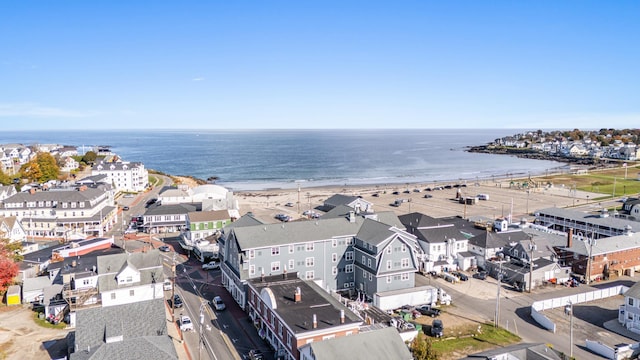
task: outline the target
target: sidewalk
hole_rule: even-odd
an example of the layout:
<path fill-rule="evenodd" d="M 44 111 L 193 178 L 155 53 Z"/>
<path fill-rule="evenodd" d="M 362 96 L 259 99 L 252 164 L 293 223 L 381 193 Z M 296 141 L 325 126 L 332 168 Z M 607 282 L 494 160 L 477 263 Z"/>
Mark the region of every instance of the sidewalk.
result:
<path fill-rule="evenodd" d="M 191 360 L 191 356 L 189 352 L 185 343 L 182 338 L 182 334 L 177 325 L 177 321 L 172 323 L 171 310 L 165 302 L 165 309 L 167 325 L 167 335 L 171 338 L 176 350 L 178 355 L 178 359 L 183 360 Z"/>
<path fill-rule="evenodd" d="M 640 334 L 635 333 L 627 329 L 619 323 L 617 319 L 613 319 L 604 323 L 603 326 L 606 329 L 613 332 L 636 341 L 640 341 Z"/>

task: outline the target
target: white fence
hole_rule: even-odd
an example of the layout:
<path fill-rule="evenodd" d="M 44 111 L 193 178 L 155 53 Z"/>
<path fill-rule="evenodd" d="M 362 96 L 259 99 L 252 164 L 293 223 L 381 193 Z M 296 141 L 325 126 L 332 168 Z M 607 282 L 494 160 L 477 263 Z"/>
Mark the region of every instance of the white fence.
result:
<path fill-rule="evenodd" d="M 625 286 L 619 285 L 613 287 L 602 289 L 556 298 L 538 301 L 534 302 L 531 307 L 531 316 L 543 327 L 555 333 L 556 329 L 555 323 L 554 323 L 542 313 L 545 310 L 559 307 L 563 307 L 569 304 L 576 304 L 588 302 L 619 295 L 625 293 L 629 288 Z"/>

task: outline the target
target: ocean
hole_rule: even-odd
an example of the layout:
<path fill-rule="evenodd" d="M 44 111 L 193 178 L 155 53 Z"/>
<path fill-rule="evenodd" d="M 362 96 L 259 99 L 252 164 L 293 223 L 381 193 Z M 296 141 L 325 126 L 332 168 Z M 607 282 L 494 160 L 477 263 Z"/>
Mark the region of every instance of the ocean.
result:
<path fill-rule="evenodd" d="M 565 167 L 565 164 L 551 161 L 523 159 L 504 155 L 470 153 L 465 151 L 467 146 L 483 145 L 497 138 L 521 132 L 513 129 L 452 129 L 352 130 L 116 130 L 92 131 L 5 131 L 0 134 L 0 143 L 77 145 L 79 152 L 86 151 L 97 145 L 107 145 L 124 160 L 144 163 L 147 168 L 174 175 L 187 175 L 203 179 L 218 177 L 216 183 L 235 190 L 254 190 L 341 185 L 432 183 L 451 181 L 469 181 L 499 177 L 535 175 Z"/>

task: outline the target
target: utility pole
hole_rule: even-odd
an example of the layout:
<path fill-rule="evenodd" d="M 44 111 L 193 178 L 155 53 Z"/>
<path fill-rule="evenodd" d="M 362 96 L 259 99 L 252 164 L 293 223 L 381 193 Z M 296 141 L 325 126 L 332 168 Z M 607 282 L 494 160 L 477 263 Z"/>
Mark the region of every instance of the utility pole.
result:
<path fill-rule="evenodd" d="M 301 189 L 299 184 L 298 186 L 298 194 L 297 209 L 297 213 L 300 214 L 300 193 Z"/>
<path fill-rule="evenodd" d="M 174 252 L 172 265 L 171 270 L 172 268 L 172 284 L 171 305 L 171 314 L 172 318 L 171 322 L 174 323 L 175 321 L 175 292 L 176 272 L 176 263 L 175 261 L 176 257 L 176 253 Z"/>
<path fill-rule="evenodd" d="M 532 283 L 533 263 L 533 253 L 536 248 L 535 242 L 534 241 L 532 235 L 529 235 L 530 244 L 529 245 L 530 249 L 529 268 L 529 281 L 528 292 L 531 293 L 532 289 Z"/>
<path fill-rule="evenodd" d="M 573 358 L 573 304 L 571 300 L 569 300 L 567 305 L 565 307 L 565 314 L 568 314 L 570 317 L 570 358 Z"/>
<path fill-rule="evenodd" d="M 199 354 L 198 359 L 200 360 L 201 359 L 202 347 L 204 341 L 203 340 L 203 333 L 204 313 L 204 307 L 206 303 L 207 302 L 203 301 L 200 306 L 200 321 L 199 342 Z"/>
<path fill-rule="evenodd" d="M 497 277 L 498 280 L 497 285 L 496 307 L 495 312 L 494 326 L 499 327 L 500 305 L 500 295 L 501 281 L 502 273 L 501 275 L 502 263 L 502 255 L 500 255 L 499 270 Z"/>

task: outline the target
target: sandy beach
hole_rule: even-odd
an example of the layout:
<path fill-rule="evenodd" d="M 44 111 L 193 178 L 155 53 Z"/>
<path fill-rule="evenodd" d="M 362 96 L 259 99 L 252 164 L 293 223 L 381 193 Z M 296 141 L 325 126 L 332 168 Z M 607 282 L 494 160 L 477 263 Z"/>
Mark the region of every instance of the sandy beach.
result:
<path fill-rule="evenodd" d="M 560 207 L 589 205 L 597 209 L 599 204 L 592 202 L 588 203 L 589 199 L 594 199 L 603 195 L 593 193 L 571 190 L 559 183 L 551 187 L 541 187 L 528 189 L 518 188 L 516 180 L 506 180 L 466 182 L 466 187 L 454 187 L 455 182 L 434 184 L 430 183 L 386 185 L 346 186 L 334 186 L 293 189 L 277 189 L 257 191 L 236 192 L 235 195 L 240 205 L 240 214 L 251 212 L 264 222 L 277 222 L 274 216 L 279 213 L 290 215 L 295 219 L 302 218 L 302 211 L 315 209 L 331 196 L 337 194 L 361 197 L 374 204 L 374 211 L 393 211 L 400 215 L 413 212 L 420 212 L 436 218 L 454 216 L 469 218 L 485 217 L 490 219 L 511 216 L 515 220 L 525 217 L 532 219 L 536 209 L 552 207 Z M 473 205 L 463 205 L 456 200 L 456 194 L 459 190 L 461 196 L 472 197 L 482 193 L 488 195 L 488 200 L 479 200 Z M 398 207 L 390 206 L 397 199 L 405 199 L 409 200 Z M 447 184 L 453 187 L 440 190 L 432 190 L 436 186 L 445 187 Z M 427 199 L 425 195 L 432 196 Z M 394 195 L 396 191 L 400 194 Z"/>

